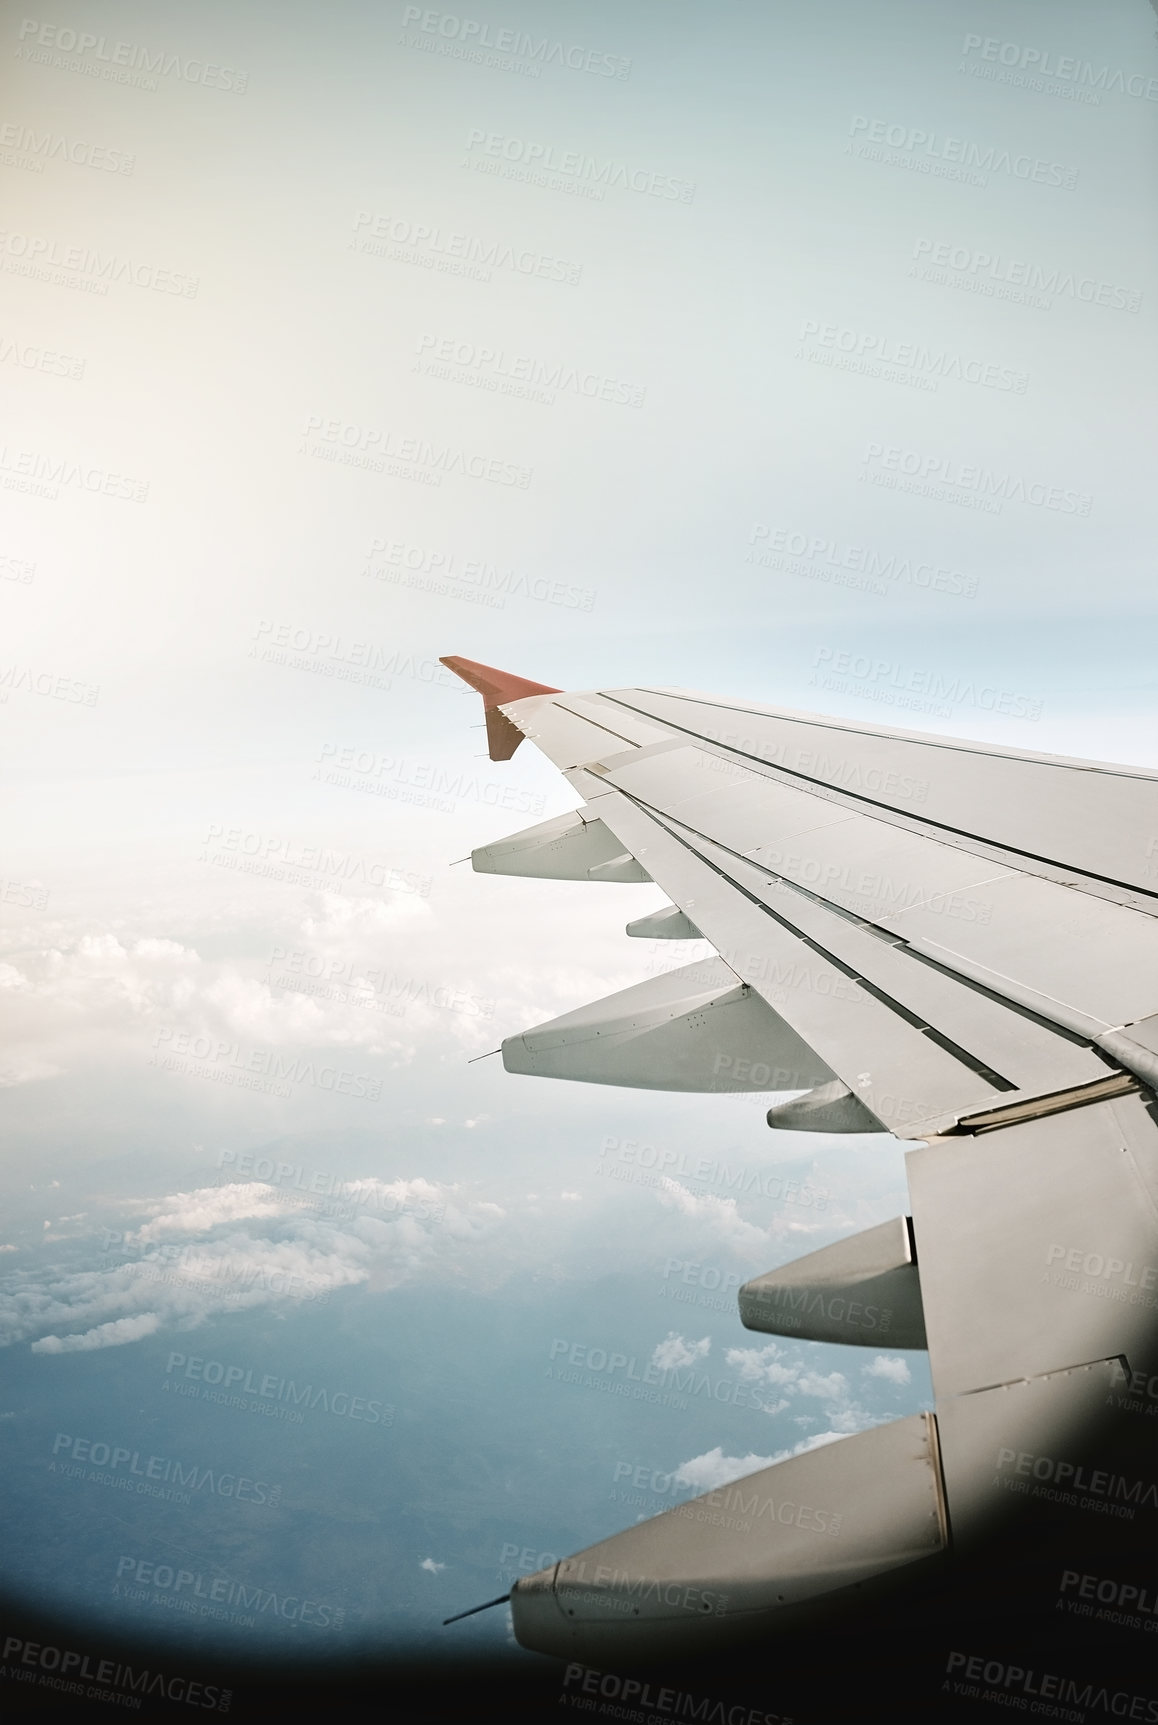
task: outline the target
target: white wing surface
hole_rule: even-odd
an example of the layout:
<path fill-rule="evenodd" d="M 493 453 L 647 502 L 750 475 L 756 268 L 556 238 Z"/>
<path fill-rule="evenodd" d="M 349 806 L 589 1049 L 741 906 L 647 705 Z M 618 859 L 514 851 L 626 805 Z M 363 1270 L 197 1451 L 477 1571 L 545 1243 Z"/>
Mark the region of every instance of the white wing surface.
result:
<path fill-rule="evenodd" d="M 524 736 L 549 756 L 585 801 L 579 812 L 474 853 L 479 872 L 656 882 L 673 907 L 628 931 L 708 940 L 719 955 L 507 1039 L 507 1070 L 648 1088 L 806 1090 L 769 1112 L 769 1125 L 822 1131 L 885 1130 L 922 1145 L 907 1155 L 912 1215 L 768 1273 L 740 1292 L 743 1323 L 766 1332 L 880 1346 L 890 1335 L 856 1315 L 886 1312 L 896 1347 L 928 1347 L 937 1411 L 834 1443 L 655 1518 L 517 1584 L 511 1600 L 516 1634 L 527 1647 L 574 1659 L 684 1651 L 747 1639 L 819 1597 L 841 1598 L 912 1565 L 914 1574 L 1012 1539 L 1032 1589 L 1058 1553 L 1070 1573 L 1152 1564 L 1158 1530 L 1158 1356 L 1158 773 L 878 728 L 659 688 L 555 692 L 458 659 L 446 660 L 488 703 L 488 729 L 508 757 Z M 758 1506 L 731 1535 L 710 1501 L 735 1492 Z"/>

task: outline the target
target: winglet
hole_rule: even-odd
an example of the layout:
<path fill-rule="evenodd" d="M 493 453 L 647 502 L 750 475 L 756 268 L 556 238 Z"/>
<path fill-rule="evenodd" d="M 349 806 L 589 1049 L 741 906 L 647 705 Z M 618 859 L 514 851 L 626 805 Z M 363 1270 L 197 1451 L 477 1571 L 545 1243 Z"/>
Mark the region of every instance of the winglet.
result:
<path fill-rule="evenodd" d="M 510 760 L 523 738 L 522 734 L 500 709 L 502 704 L 532 695 L 562 692 L 556 688 L 535 682 L 456 656 L 444 656 L 439 660 L 483 696 L 490 758 L 494 761 Z"/>

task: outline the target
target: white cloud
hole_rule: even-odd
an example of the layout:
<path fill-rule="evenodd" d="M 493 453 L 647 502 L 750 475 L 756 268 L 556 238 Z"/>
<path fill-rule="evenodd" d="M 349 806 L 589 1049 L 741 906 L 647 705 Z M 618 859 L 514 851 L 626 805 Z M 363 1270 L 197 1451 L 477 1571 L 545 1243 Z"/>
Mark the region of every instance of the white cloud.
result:
<path fill-rule="evenodd" d="M 680 1484 L 693 1487 L 703 1494 L 771 1465 L 777 1457 L 761 1456 L 751 1453 L 741 1458 L 724 1455 L 720 1445 L 712 1450 L 683 1464 L 674 1471 L 673 1478 Z"/>
<path fill-rule="evenodd" d="M 717 1489 L 736 1480 L 840 1439 L 847 1434 L 829 1430 L 806 1438 L 792 1448 L 778 1451 L 770 1455 L 759 1455 L 751 1452 L 742 1457 L 727 1456 L 719 1446 L 682 1464 L 673 1472 L 673 1478 L 680 1484 L 693 1487 L 702 1493 Z"/>
<path fill-rule="evenodd" d="M 797 1386 L 801 1394 L 827 1399 L 836 1399 L 846 1395 L 848 1388 L 847 1379 L 838 1371 L 825 1375 L 815 1372 L 806 1372 L 800 1375 Z"/>
<path fill-rule="evenodd" d="M 159 1329 L 161 1320 L 155 1312 L 148 1312 L 106 1323 L 84 1332 L 63 1337 L 52 1335 L 46 1336 L 32 1344 L 31 1352 L 56 1354 L 93 1350 L 127 1344 L 154 1333 Z"/>
<path fill-rule="evenodd" d="M 846 1378 L 838 1371 L 825 1375 L 804 1368 L 800 1363 L 788 1363 L 782 1357 L 785 1351 L 777 1342 L 770 1342 L 759 1348 L 731 1348 L 726 1351 L 725 1362 L 738 1372 L 744 1381 L 765 1382 L 774 1386 L 788 1388 L 793 1393 L 830 1399 L 845 1395 L 848 1387 Z"/>
<path fill-rule="evenodd" d="M 760 1382 L 779 1387 L 796 1384 L 799 1368 L 782 1362 L 780 1356 L 784 1351 L 777 1342 L 769 1342 L 758 1348 L 731 1348 L 726 1351 L 725 1358 L 726 1364 L 738 1372 L 744 1382 Z"/>
<path fill-rule="evenodd" d="M 663 1370 L 683 1368 L 694 1363 L 708 1354 L 711 1344 L 710 1336 L 690 1344 L 683 1336 L 670 1331 L 667 1338 L 655 1347 L 652 1357 L 652 1363 Z"/>
<path fill-rule="evenodd" d="M 58 1075 L 63 1070 L 60 1065 L 29 1050 L 25 1049 L 12 1052 L 0 1065 L 0 1088 L 12 1088 Z"/>
<path fill-rule="evenodd" d="M 675 1179 L 664 1175 L 659 1182 L 656 1194 L 665 1207 L 673 1208 L 695 1224 L 697 1236 L 701 1241 L 708 1240 L 752 1258 L 758 1258 L 770 1249 L 770 1236 L 768 1232 L 744 1220 L 738 1212 L 736 1199 L 693 1193 Z"/>
<path fill-rule="evenodd" d="M 871 1363 L 862 1368 L 864 1375 L 883 1379 L 899 1386 L 908 1385 L 911 1381 L 911 1372 L 907 1363 L 902 1357 L 877 1355 Z"/>
<path fill-rule="evenodd" d="M 427 1557 L 421 1561 L 419 1567 L 425 1571 L 435 1575 L 443 1571 L 446 1567 L 445 1563 L 435 1561 L 432 1557 Z"/>
<path fill-rule="evenodd" d="M 383 1292 L 427 1273 L 463 1273 L 475 1250 L 506 1217 L 499 1205 L 474 1197 L 455 1184 L 440 1184 L 420 1178 L 387 1182 L 369 1178 L 347 1183 L 339 1204 L 252 1182 L 171 1194 L 146 1206 L 155 1213 L 128 1241 L 138 1254 L 80 1271 L 47 1267 L 10 1276 L 0 1300 L 0 1346 L 30 1339 L 36 1352 L 79 1352 L 134 1341 L 163 1327 L 186 1331 L 223 1312 L 300 1304 L 358 1284 Z"/>
<path fill-rule="evenodd" d="M 809 1436 L 790 1449 L 776 1453 L 773 1460 L 779 1462 L 840 1440 L 850 1433 L 830 1429 Z"/>
<path fill-rule="evenodd" d="M 125 1057 L 135 1064 L 159 1030 L 171 1033 L 165 1052 L 183 1035 L 242 1050 L 343 1047 L 408 1063 L 421 1043 L 452 1041 L 474 1053 L 494 1042 L 488 989 L 462 972 L 461 945 L 442 940 L 429 904 L 419 895 L 400 893 L 390 899 L 352 898 L 320 890 L 306 895 L 309 906 L 239 933 L 240 951 L 266 949 L 260 957 L 202 958 L 195 947 L 170 940 L 60 926 L 55 941 L 21 955 L 20 965 L 0 964 L 0 1036 L 6 1051 L 0 1066 L 0 1089 L 67 1072 L 86 1060 Z"/>
<path fill-rule="evenodd" d="M 265 1183 L 251 1182 L 202 1189 L 189 1193 L 178 1192 L 163 1200 L 156 1217 L 136 1231 L 134 1238 L 141 1243 L 168 1237 L 206 1232 L 218 1224 L 245 1219 L 278 1216 L 287 1209 L 287 1196 Z"/>
<path fill-rule="evenodd" d="M 824 1417 L 833 1436 L 850 1435 L 875 1423 L 873 1415 L 852 1400 L 848 1379 L 840 1372 L 820 1373 L 777 1341 L 770 1341 L 760 1347 L 726 1349 L 725 1362 L 744 1382 L 768 1385 L 781 1393 L 779 1399 L 765 1409 L 768 1414 L 780 1414 L 793 1403 L 799 1409 L 804 1401 L 812 1399 L 824 1404 Z M 819 1440 L 813 1435 L 794 1451 L 784 1451 L 784 1455 L 796 1453 L 818 1441 L 826 1441 L 822 1435 Z M 809 1425 L 818 1416 L 804 1412 L 795 1417 L 798 1424 Z"/>

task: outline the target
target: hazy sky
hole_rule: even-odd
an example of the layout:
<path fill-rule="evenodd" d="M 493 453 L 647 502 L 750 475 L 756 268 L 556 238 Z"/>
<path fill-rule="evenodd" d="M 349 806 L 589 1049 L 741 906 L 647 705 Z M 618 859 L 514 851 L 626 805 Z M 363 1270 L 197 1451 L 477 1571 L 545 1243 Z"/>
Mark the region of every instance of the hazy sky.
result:
<path fill-rule="evenodd" d="M 528 744 L 509 765 L 486 761 L 479 703 L 436 662 L 454 652 L 563 688 L 658 684 L 1073 755 L 1155 764 L 1153 388 L 1158 40 L 1144 0 L 968 0 L 497 5 L 465 14 L 404 5 L 55 4 L 50 18 L 0 11 L 4 427 L 0 677 L 7 813 L 0 883 L 7 1157 L 1 1171 L 18 1259 L 7 1337 L 48 1354 L 155 1347 L 222 1314 L 175 1289 L 145 1301 L 131 1263 L 165 1238 L 373 1294 L 538 1275 L 601 1286 L 653 1225 L 656 1260 L 716 1250 L 721 1273 L 753 1273 L 903 1205 L 900 1150 L 768 1134 L 759 1107 L 508 1078 L 487 1054 L 507 1035 L 700 952 L 623 939 L 622 924 L 663 902 L 655 888 L 504 881 L 449 867 L 475 846 L 575 805 L 569 787 Z M 826 1223 L 780 1200 L 758 1212 L 725 1185 L 613 1188 L 604 1173 L 608 1137 L 809 1168 L 834 1155 Z M 374 1184 L 350 1230 L 296 1220 L 238 1159 L 310 1137 L 313 1167 Z M 790 1394 L 816 1397 L 803 1439 L 876 1417 L 855 1387 L 809 1393 L 802 1363 Z M 780 1453 L 788 1426 L 771 1439 L 723 1430 L 729 1453 Z M 738 1343 L 735 1316 L 716 1318 L 713 1360 Z M 890 1396 L 904 1381 L 886 1364 L 866 1388 Z"/>

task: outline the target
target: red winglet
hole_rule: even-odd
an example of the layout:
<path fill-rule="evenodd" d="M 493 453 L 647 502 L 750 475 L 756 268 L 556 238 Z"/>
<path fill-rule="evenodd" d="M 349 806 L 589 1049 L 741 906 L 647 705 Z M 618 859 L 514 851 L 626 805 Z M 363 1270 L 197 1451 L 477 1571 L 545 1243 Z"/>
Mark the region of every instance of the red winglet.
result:
<path fill-rule="evenodd" d="M 562 692 L 556 688 L 535 682 L 456 656 L 446 656 L 439 660 L 483 696 L 490 758 L 497 761 L 510 759 L 523 738 L 521 733 L 499 709 L 501 705 L 532 695 Z"/>

